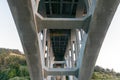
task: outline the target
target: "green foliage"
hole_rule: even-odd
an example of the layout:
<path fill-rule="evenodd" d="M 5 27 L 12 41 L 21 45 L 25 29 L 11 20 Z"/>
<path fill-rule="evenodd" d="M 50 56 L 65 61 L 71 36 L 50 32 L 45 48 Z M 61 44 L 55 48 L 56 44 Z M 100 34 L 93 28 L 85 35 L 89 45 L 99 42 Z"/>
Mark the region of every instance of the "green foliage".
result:
<path fill-rule="evenodd" d="M 10 69 L 8 73 L 8 78 L 12 78 L 16 76 L 16 70 L 14 69 Z"/>
<path fill-rule="evenodd" d="M 20 70 L 20 74 L 22 75 L 19 76 L 29 76 L 28 68 L 25 66 L 21 66 Z"/>
<path fill-rule="evenodd" d="M 19 51 L 15 50 L 7 50 L 6 52 L 6 49 L 0 49 L 0 80 L 30 80 L 28 69 L 27 70 L 25 56 L 19 53 Z"/>
<path fill-rule="evenodd" d="M 26 63 L 25 56 L 22 54 L 17 50 L 8 49 L 0 48 L 0 80 L 30 80 L 28 69 L 26 65 Z M 111 69 L 105 69 L 99 66 L 96 66 L 94 70 L 93 77 L 92 75 L 92 80 L 120 80 L 120 73 L 118 73 L 114 72 L 114 71 L 113 69 L 109 70 Z M 66 80 L 68 79 L 68 75 L 66 78 Z"/>
<path fill-rule="evenodd" d="M 92 76 L 92 80 L 98 80 L 96 79 L 103 80 L 120 80 L 120 74 L 115 72 L 112 68 L 111 70 L 109 69 L 105 69 L 101 67 L 97 66 L 95 66 L 93 75 Z"/>
<path fill-rule="evenodd" d="M 120 77 L 120 73 L 117 73 L 116 75 L 119 79 Z"/>
<path fill-rule="evenodd" d="M 21 65 L 26 65 L 26 61 L 24 56 L 22 56 L 10 55 L 11 56 L 7 56 L 4 60 L 6 66 L 10 66 L 12 64 L 16 64 L 17 63 Z"/>
<path fill-rule="evenodd" d="M 0 55 L 0 70 L 2 70 L 8 68 L 12 65 L 16 64 L 23 65 L 25 66 L 26 64 L 25 56 L 23 55 L 16 54 L 12 53 L 11 54 L 5 53 L 1 54 Z"/>
<path fill-rule="evenodd" d="M 115 78 L 111 75 L 99 72 L 94 72 L 92 78 L 93 79 L 110 79 Z"/>
<path fill-rule="evenodd" d="M 7 54 L 12 53 L 18 54 L 21 55 L 21 52 L 19 50 L 15 49 L 10 49 L 0 48 L 0 54 L 7 53 Z"/>
<path fill-rule="evenodd" d="M 30 80 L 30 78 L 28 77 L 15 77 L 13 78 L 8 79 L 10 80 Z"/>
<path fill-rule="evenodd" d="M 0 71 L 0 80 L 8 80 L 9 79 L 8 74 L 8 70 L 2 70 L 4 71 Z"/>
<path fill-rule="evenodd" d="M 0 71 L 0 80 L 8 80 L 8 79 L 11 79 L 11 78 L 14 79 L 14 77 L 18 76 L 18 77 L 27 77 L 26 80 L 31 80 L 29 79 L 29 73 L 27 67 L 20 66 L 19 64 L 17 64 L 15 65 L 15 64 L 12 65 L 9 67 L 9 69 L 5 69 L 5 70 Z M 24 78 L 21 78 L 17 80 L 25 80 Z M 16 78 L 15 79 L 16 79 Z"/>

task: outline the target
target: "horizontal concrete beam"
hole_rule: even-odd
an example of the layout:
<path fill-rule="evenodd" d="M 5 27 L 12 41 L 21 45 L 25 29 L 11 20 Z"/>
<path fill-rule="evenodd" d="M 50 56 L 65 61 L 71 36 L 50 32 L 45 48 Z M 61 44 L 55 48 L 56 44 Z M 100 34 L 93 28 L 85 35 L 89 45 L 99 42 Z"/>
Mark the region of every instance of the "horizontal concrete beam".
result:
<path fill-rule="evenodd" d="M 79 28 L 83 27 L 84 23 L 88 24 L 85 22 L 87 22 L 87 18 L 88 20 L 90 16 L 87 16 L 83 18 L 43 18 L 40 14 L 36 13 L 36 21 L 38 29 L 38 30 L 41 29 L 47 28 L 48 29 L 70 29 Z"/>
<path fill-rule="evenodd" d="M 67 62 L 65 61 L 54 61 L 51 63 L 56 64 L 65 64 Z"/>
<path fill-rule="evenodd" d="M 52 75 L 53 76 L 58 76 L 58 75 L 62 76 L 65 75 L 63 76 L 68 75 L 74 75 L 74 77 L 77 73 L 78 68 L 77 70 L 77 68 L 44 68 L 44 72 L 46 76 Z"/>

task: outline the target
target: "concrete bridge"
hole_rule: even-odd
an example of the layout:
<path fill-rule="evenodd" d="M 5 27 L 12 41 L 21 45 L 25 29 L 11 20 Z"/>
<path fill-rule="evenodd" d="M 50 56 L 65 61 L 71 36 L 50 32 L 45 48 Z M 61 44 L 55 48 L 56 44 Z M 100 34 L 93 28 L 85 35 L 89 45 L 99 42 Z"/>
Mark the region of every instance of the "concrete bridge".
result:
<path fill-rule="evenodd" d="M 18 31 L 22 44 L 26 56 L 27 64 L 29 69 L 30 75 L 31 80 L 90 80 L 94 67 L 97 58 L 103 41 L 110 24 L 118 5 L 119 5 L 120 1 L 120 0 L 8 0 L 9 5 Z"/>

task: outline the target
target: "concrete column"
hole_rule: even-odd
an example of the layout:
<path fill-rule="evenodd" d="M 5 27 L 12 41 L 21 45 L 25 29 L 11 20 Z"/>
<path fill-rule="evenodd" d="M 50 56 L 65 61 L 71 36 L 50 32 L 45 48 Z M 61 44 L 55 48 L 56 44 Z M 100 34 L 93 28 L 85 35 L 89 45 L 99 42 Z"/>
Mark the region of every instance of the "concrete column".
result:
<path fill-rule="evenodd" d="M 76 29 L 76 38 L 75 45 L 76 49 L 75 47 L 76 54 L 76 58 L 78 58 L 80 50 L 80 43 L 81 43 L 79 39 L 80 35 L 79 37 L 79 29 Z"/>
<path fill-rule="evenodd" d="M 74 44 L 75 50 L 75 60 L 74 64 L 76 68 L 76 63 L 77 59 L 78 55 L 77 57 L 78 52 L 77 49 L 77 44 L 75 40 Z"/>
<path fill-rule="evenodd" d="M 51 76 L 47 76 L 47 80 L 51 80 Z"/>
<path fill-rule="evenodd" d="M 74 60 L 74 56 L 75 52 L 74 54 L 75 50 L 73 50 L 73 45 L 75 49 L 76 48 L 74 43 L 76 42 L 76 29 L 73 29 L 71 32 L 71 51 L 72 55 L 71 53 L 72 59 L 72 63 L 73 67 L 75 67 L 74 63 L 75 64 Z"/>
<path fill-rule="evenodd" d="M 49 53 L 47 53 L 47 66 L 49 69 Z"/>
<path fill-rule="evenodd" d="M 68 54 L 66 58 L 68 59 L 66 59 L 66 63 L 67 67 L 66 65 L 67 69 L 69 66 L 69 59 Z"/>
<path fill-rule="evenodd" d="M 83 53 L 85 48 L 86 38 L 87 40 L 87 35 L 83 30 L 79 29 L 77 29 L 76 32 L 76 40 L 77 54 L 77 63 L 76 61 L 77 65 L 78 68 L 81 64 L 83 57 L 84 53 Z"/>
<path fill-rule="evenodd" d="M 72 57 L 71 51 L 70 49 L 69 54 L 69 67 L 72 68 L 72 60 L 71 55 Z"/>
<path fill-rule="evenodd" d="M 49 29 L 47 32 L 47 41 L 48 53 L 48 63 L 49 69 L 51 66 L 51 61 L 53 60 L 54 56 L 51 43 L 50 34 Z"/>
<path fill-rule="evenodd" d="M 41 53 L 41 55 L 42 67 L 45 67 L 45 58 L 46 46 L 46 35 L 47 29 L 44 29 L 43 31 L 43 35 L 40 31 L 39 34 L 39 41 L 43 42 L 40 44 L 39 45 L 43 44 L 42 45 L 42 49 L 43 53 Z M 41 39 L 41 34 L 43 37 L 42 41 Z"/>
<path fill-rule="evenodd" d="M 54 65 L 53 59 L 52 57 L 51 61 L 50 68 L 53 68 L 53 63 Z"/>
<path fill-rule="evenodd" d="M 74 67 L 74 63 L 73 56 L 74 58 L 73 53 L 74 55 L 73 46 L 73 42 L 71 40 L 71 67 Z"/>
<path fill-rule="evenodd" d="M 71 68 L 71 62 L 70 55 L 68 55 L 68 66 L 69 64 L 68 68 Z"/>
<path fill-rule="evenodd" d="M 49 55 L 50 61 L 49 66 L 52 67 L 53 67 L 53 63 L 52 63 L 54 60 L 54 56 L 51 43 L 50 42 L 50 46 Z"/>
<path fill-rule="evenodd" d="M 95 9 L 94 14 L 92 17 L 91 24 L 90 22 L 90 27 L 89 31 L 88 36 L 85 47 L 84 52 L 83 58 L 81 66 L 79 66 L 80 68 L 78 79 L 79 80 L 90 80 L 91 76 L 92 76 L 92 72 L 93 72 L 96 61 L 97 58 L 102 44 L 105 37 L 107 31 L 111 22 L 115 12 L 120 2 L 120 0 L 108 0 L 110 1 L 104 0 L 97 0 L 97 4 Z"/>
<path fill-rule="evenodd" d="M 45 54 L 46 46 L 46 39 L 47 29 L 44 29 L 43 32 L 43 42 L 42 46 L 43 44 L 43 50 Z"/>
<path fill-rule="evenodd" d="M 73 80 L 73 76 L 69 76 L 69 80 Z"/>
<path fill-rule="evenodd" d="M 34 13 L 35 9 L 33 8 L 33 4 L 31 0 L 8 0 L 9 5 L 14 19 L 19 35 L 21 40 L 24 51 L 26 56 L 27 64 L 29 69 L 30 75 L 31 80 L 43 80 L 42 65 L 41 61 L 41 57 L 40 53 L 44 53 L 42 51 L 42 45 L 41 41 L 38 40 L 38 33 L 36 24 L 35 19 L 35 15 Z"/>
<path fill-rule="evenodd" d="M 46 36 L 47 34 L 47 65 L 48 69 L 50 66 L 50 48 L 51 50 L 50 45 L 50 34 L 48 30 Z"/>

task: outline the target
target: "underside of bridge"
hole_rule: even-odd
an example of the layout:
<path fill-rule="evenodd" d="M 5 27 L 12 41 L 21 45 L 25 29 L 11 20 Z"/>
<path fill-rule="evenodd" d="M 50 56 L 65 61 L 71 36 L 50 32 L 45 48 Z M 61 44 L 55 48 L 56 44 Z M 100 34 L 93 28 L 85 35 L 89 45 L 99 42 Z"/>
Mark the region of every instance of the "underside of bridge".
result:
<path fill-rule="evenodd" d="M 27 64 L 29 69 L 31 80 L 90 80 L 94 67 L 98 54 L 107 31 L 115 12 L 120 2 L 120 0 L 67 0 L 8 0 L 9 5 L 16 25 L 19 34 L 23 47 L 26 56 Z"/>

